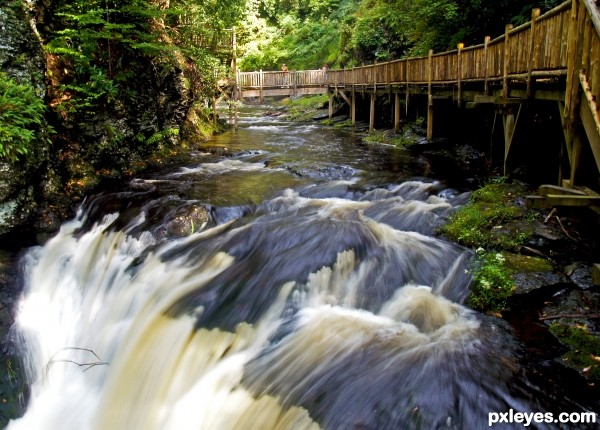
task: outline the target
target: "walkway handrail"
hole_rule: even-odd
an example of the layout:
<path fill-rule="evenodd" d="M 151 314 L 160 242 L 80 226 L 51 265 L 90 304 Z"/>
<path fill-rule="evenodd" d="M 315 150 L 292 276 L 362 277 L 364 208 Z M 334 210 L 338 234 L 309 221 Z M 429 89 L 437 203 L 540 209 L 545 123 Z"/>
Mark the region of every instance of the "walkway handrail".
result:
<path fill-rule="evenodd" d="M 238 83 L 241 89 L 246 89 L 250 88 L 255 89 L 286 86 L 322 86 L 326 84 L 326 80 L 328 73 L 322 70 L 314 70 L 292 71 L 285 72 L 281 71 L 261 71 L 257 72 L 240 72 L 238 75 Z"/>

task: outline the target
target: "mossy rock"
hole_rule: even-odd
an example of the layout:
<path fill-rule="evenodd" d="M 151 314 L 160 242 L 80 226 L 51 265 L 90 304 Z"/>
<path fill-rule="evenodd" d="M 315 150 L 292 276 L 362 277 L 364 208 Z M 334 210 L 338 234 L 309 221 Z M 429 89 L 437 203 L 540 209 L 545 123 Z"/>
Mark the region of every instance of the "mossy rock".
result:
<path fill-rule="evenodd" d="M 561 356 L 560 360 L 563 364 L 576 370 L 588 380 L 600 381 L 600 338 L 597 333 L 594 333 L 589 330 L 586 324 L 580 324 L 573 322 L 568 322 L 564 319 L 552 323 L 549 328 L 550 332 L 564 345 L 570 349 L 568 352 Z"/>

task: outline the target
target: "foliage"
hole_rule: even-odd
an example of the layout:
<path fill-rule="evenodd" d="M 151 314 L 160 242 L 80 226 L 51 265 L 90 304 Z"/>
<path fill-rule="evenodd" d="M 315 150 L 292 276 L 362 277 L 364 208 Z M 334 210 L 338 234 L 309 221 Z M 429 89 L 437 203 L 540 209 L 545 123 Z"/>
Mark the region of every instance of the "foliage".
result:
<path fill-rule="evenodd" d="M 503 309 L 506 305 L 507 299 L 512 295 L 514 288 L 514 283 L 511 277 L 511 271 L 506 265 L 506 259 L 502 253 L 490 252 L 484 251 L 482 247 L 476 251 L 476 256 L 470 271 L 473 278 L 470 294 L 467 300 L 470 306 L 475 309 L 482 311 L 497 311 Z"/>
<path fill-rule="evenodd" d="M 529 20 L 533 8 L 538 7 L 546 11 L 559 4 L 561 0 L 534 0 L 525 4 L 520 0 L 500 0 L 496 2 L 454 0 L 249 0 L 247 8 L 249 12 L 243 27 L 247 30 L 242 41 L 245 47 L 241 65 L 244 70 L 277 69 L 285 62 L 292 69 L 316 69 L 327 63 L 334 67 L 348 67 L 376 61 L 387 61 L 407 56 L 426 55 L 430 48 L 437 52 L 455 49 L 458 42 L 470 45 L 483 43 L 485 36 L 501 36 L 507 23 L 518 24 Z"/>
<path fill-rule="evenodd" d="M 17 83 L 14 79 L 8 78 L 4 73 L 0 73 L 0 160 L 15 161 L 21 156 L 28 153 L 31 145 L 36 137 L 36 128 L 42 124 L 45 107 L 43 100 L 34 94 L 33 87 Z"/>

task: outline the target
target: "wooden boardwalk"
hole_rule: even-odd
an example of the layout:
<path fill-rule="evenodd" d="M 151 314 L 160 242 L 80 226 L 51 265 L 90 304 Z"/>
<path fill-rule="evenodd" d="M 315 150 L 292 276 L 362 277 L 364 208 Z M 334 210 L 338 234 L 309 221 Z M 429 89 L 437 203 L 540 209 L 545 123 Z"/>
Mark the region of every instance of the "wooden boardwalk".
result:
<path fill-rule="evenodd" d="M 508 157 L 521 106 L 531 99 L 555 101 L 560 110 L 565 140 L 564 152 L 568 158 L 569 172 L 561 172 L 560 185 L 571 186 L 575 185 L 583 145 L 588 145 L 600 173 L 600 114 L 598 103 L 600 92 L 600 14 L 594 0 L 570 0 L 542 15 L 538 9 L 533 9 L 531 21 L 515 28 L 507 24 L 505 34 L 494 39 L 486 38 L 481 45 L 465 47 L 460 43 L 455 50 L 439 53 L 430 52 L 427 56 L 399 60 L 340 70 L 318 70 L 279 72 L 237 72 L 236 77 L 235 97 L 240 98 L 329 93 L 331 102 L 334 96 L 339 96 L 349 103 L 353 124 L 355 120 L 356 95 L 370 96 L 370 127 L 373 128 L 376 96 L 383 94 L 394 96 L 394 127 L 398 130 L 402 106 L 406 111 L 415 97 L 426 97 L 428 138 L 432 137 L 436 100 L 451 100 L 460 108 L 475 108 L 481 105 L 492 104 L 502 113 L 504 129 L 505 149 L 504 160 Z"/>

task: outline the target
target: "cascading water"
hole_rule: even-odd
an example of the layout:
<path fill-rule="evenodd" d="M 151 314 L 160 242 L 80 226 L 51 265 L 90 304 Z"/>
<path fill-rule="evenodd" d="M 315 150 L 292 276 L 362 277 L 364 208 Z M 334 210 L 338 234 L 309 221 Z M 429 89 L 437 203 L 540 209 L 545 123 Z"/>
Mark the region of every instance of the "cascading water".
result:
<path fill-rule="evenodd" d="M 470 254 L 462 248 L 431 236 L 435 228 L 466 197 L 432 181 L 403 179 L 399 171 L 423 164 L 391 149 L 358 148 L 348 135 L 338 135 L 328 130 L 248 119 L 240 132 L 219 138 L 232 140 L 213 153 L 197 154 L 197 164 L 150 178 L 137 178 L 123 191 L 90 197 L 77 216 L 43 247 L 33 248 L 23 259 L 25 286 L 17 317 L 17 330 L 23 342 L 31 395 L 24 417 L 9 423 L 9 430 L 58 429 L 146 430 L 193 429 L 339 429 L 486 428 L 489 412 L 514 410 L 544 412 L 560 406 L 569 411 L 578 406 L 567 399 L 554 399 L 537 388 L 520 362 L 520 347 L 502 323 L 462 307 L 470 280 L 466 270 Z M 383 162 L 392 174 L 378 174 L 371 164 Z M 179 220 L 187 229 L 172 227 Z"/>

